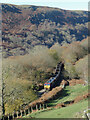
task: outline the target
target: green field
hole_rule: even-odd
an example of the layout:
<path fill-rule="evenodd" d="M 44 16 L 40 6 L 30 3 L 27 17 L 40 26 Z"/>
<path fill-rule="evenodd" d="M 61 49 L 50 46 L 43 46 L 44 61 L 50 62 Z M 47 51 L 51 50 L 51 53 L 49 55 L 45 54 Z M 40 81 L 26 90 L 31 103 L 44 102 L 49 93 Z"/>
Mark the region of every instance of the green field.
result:
<path fill-rule="evenodd" d="M 56 109 L 54 108 L 49 109 L 42 111 L 44 110 L 36 112 L 24 117 L 24 118 L 28 117 L 29 119 L 30 117 L 37 118 L 77 118 L 75 117 L 80 118 L 82 118 L 84 112 L 83 112 L 86 108 L 87 110 L 88 104 L 88 100 L 86 99 L 83 100 L 77 103 L 70 105 L 66 107 Z M 67 86 L 63 91 L 60 97 L 59 97 L 55 100 L 49 101 L 51 102 L 47 104 L 49 105 L 47 106 L 52 107 L 60 103 L 66 102 L 72 100 L 73 100 L 78 96 L 80 96 L 86 94 L 88 91 L 88 86 L 84 86 L 79 84 L 78 85 L 72 86 Z"/>
<path fill-rule="evenodd" d="M 33 113 L 26 117 L 42 118 L 74 118 L 78 117 L 82 118 L 84 112 L 82 112 L 86 109 L 87 109 L 88 104 L 88 100 L 84 100 L 80 102 L 69 106 L 67 107 L 60 108 L 56 109 L 53 108 L 52 110 L 42 111 L 38 111 L 40 112 Z"/>
<path fill-rule="evenodd" d="M 74 97 L 80 96 L 87 93 L 88 91 L 88 86 L 84 86 L 80 84 L 73 86 L 67 86 L 63 91 L 59 97 L 55 100 L 49 101 L 51 102 L 47 105 L 49 106 L 53 106 L 58 104 L 59 103 L 60 103 L 73 100 L 74 99 L 76 98 Z"/>

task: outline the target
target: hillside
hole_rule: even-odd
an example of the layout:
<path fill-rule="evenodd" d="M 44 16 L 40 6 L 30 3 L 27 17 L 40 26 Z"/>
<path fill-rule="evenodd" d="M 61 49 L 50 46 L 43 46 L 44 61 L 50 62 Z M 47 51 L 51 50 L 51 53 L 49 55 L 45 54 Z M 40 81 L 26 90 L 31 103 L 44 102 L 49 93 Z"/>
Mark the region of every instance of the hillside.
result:
<path fill-rule="evenodd" d="M 66 10 L 55 8 L 26 5 L 20 5 L 2 4 L 2 26 L 3 24 L 2 31 L 2 43 L 0 43 L 3 47 L 2 51 L 3 55 L 2 66 L 3 88 L 3 92 L 4 96 L 3 98 L 5 114 L 11 114 L 15 111 L 20 111 L 18 110 L 23 109 L 35 100 L 39 99 L 38 91 L 44 88 L 44 83 L 48 80 L 54 75 L 56 65 L 60 62 L 64 62 L 64 67 L 61 73 L 61 80 L 69 83 L 64 90 L 60 96 L 57 96 L 56 100 L 54 99 L 47 104 L 51 107 L 56 107 L 63 102 L 70 102 L 71 100 L 75 101 L 78 96 L 82 95 L 86 95 L 88 86 L 87 84 L 88 82 L 88 55 L 90 55 L 90 51 L 88 51 L 88 39 L 87 35 L 88 29 L 88 12 L 84 11 L 74 11 Z M 82 99 L 71 106 L 67 106 L 65 110 L 68 116 L 70 114 L 68 110 L 73 110 L 71 117 L 76 116 L 76 112 L 77 108 L 80 108 L 78 112 L 82 112 L 82 110 L 86 109 L 87 105 L 87 99 Z M 59 112 L 59 108 L 55 110 L 56 114 L 58 110 L 58 113 L 55 117 L 64 117 L 63 108 L 61 108 Z M 42 117 L 43 113 L 45 117 L 47 113 L 47 111 L 40 114 L 36 113 L 38 117 Z M 53 113 L 53 109 L 48 115 L 49 118 Z M 34 113 L 30 117 L 36 117 Z M 80 83 L 81 81 L 82 85 L 75 85 Z M 51 93 L 55 94 L 52 89 Z M 59 114 L 61 111 L 62 115 Z M 84 107 L 81 108 L 80 105 Z M 75 112 L 74 110 L 75 107 Z"/>
<path fill-rule="evenodd" d="M 38 99 L 37 92 L 39 89 L 39 87 L 40 83 L 43 87 L 43 85 L 52 75 L 54 72 L 55 67 L 59 61 L 64 61 L 64 69 L 62 73 L 62 76 L 64 80 L 68 80 L 69 81 L 73 79 L 75 79 L 75 80 L 70 82 L 70 84 L 71 84 L 80 79 L 84 81 L 87 86 L 88 76 L 88 48 L 88 39 L 86 39 L 80 42 L 74 42 L 71 44 L 67 44 L 63 46 L 61 46 L 58 44 L 53 45 L 51 48 L 48 48 L 44 46 L 38 46 L 34 47 L 28 55 L 20 56 L 14 56 L 6 58 L 4 58 L 2 64 L 3 62 L 3 79 L 5 86 L 4 92 L 5 96 L 4 95 L 5 105 L 5 114 L 14 112 L 13 111 L 13 110 L 17 110 L 25 106 L 29 103 L 37 99 Z M 80 91 L 80 95 L 81 93 L 83 91 Z"/>
<path fill-rule="evenodd" d="M 3 57 L 13 56 L 24 55 L 30 52 L 30 50 L 33 46 L 38 45 L 44 45 L 50 47 L 56 43 L 57 42 L 62 45 L 62 44 L 66 43 L 70 43 L 73 41 L 80 41 L 85 38 L 87 37 L 87 31 L 88 23 L 87 25 L 88 19 L 88 12 L 84 11 L 72 11 L 55 8 L 46 7 L 34 6 L 23 6 L 7 4 L 2 4 L 2 20 L 3 28 L 2 32 L 3 48 Z"/>
<path fill-rule="evenodd" d="M 82 117 L 84 114 L 84 110 L 87 109 L 88 104 L 88 100 L 87 97 L 85 97 L 88 91 L 88 86 L 84 86 L 81 84 L 82 85 L 78 84 L 77 85 L 71 86 L 66 86 L 64 90 L 58 95 L 57 99 L 49 100 L 48 104 L 47 102 L 48 106 L 48 109 L 36 111 L 36 112 L 29 114 L 26 116 L 23 117 L 25 118 L 82 118 Z"/>

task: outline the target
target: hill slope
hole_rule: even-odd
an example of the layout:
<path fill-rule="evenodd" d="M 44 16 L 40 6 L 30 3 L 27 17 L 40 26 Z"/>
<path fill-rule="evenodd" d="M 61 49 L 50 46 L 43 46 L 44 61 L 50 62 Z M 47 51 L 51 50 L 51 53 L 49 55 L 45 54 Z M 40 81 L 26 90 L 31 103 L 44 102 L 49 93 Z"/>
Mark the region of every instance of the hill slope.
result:
<path fill-rule="evenodd" d="M 14 55 L 23 55 L 27 53 L 32 46 L 39 45 L 45 45 L 49 47 L 51 47 L 54 43 L 58 42 L 61 44 L 67 43 L 71 43 L 73 41 L 80 41 L 85 38 L 87 37 L 87 32 L 88 12 L 84 11 L 74 11 L 64 10 L 56 8 L 45 7 L 35 6 L 19 6 L 8 4 L 2 4 L 2 15 L 3 29 L 2 33 L 3 45 L 3 49 L 4 55 L 2 56 L 6 57 Z"/>
<path fill-rule="evenodd" d="M 49 100 L 47 104 L 48 104 L 48 109 L 43 110 L 34 112 L 29 114 L 29 115 L 23 117 L 26 118 L 82 118 L 82 117 L 84 114 L 84 110 L 88 108 L 88 101 L 87 97 L 84 97 L 87 95 L 88 91 L 88 87 L 87 85 L 85 86 L 78 84 L 77 85 L 71 86 L 66 86 L 62 92 L 57 96 L 57 99 L 54 98 L 53 100 Z M 74 102 L 71 101 L 75 100 L 74 101 Z"/>
<path fill-rule="evenodd" d="M 17 110 L 19 109 L 38 98 L 37 93 L 38 92 L 40 83 L 43 87 L 43 85 L 52 75 L 55 71 L 55 69 L 54 69 L 58 62 L 63 61 L 64 61 L 64 69 L 62 73 L 62 76 L 64 80 L 66 80 L 70 81 L 70 85 L 73 83 L 74 85 L 78 79 L 82 79 L 87 84 L 88 77 L 89 77 L 87 73 L 88 73 L 88 63 L 87 65 L 88 59 L 88 55 L 87 48 L 88 44 L 88 39 L 87 39 L 80 42 L 73 42 L 72 44 L 68 44 L 65 46 L 61 46 L 58 44 L 53 45 L 50 49 L 44 46 L 45 47 L 40 46 L 36 46 L 32 49 L 30 54 L 22 56 L 16 56 L 8 57 L 7 59 L 3 59 L 2 66 L 3 66 L 2 71 L 3 76 L 3 80 L 5 84 L 4 93 L 5 93 L 4 98 L 4 100 L 8 100 L 5 103 L 5 113 L 11 113 L 14 111 L 12 110 Z M 74 87 L 69 86 L 68 91 L 71 91 L 72 95 L 70 98 L 73 97 L 73 90 L 76 96 L 78 93 L 79 90 L 80 96 L 82 92 L 83 94 L 82 88 L 85 88 L 85 86 L 82 86 L 81 91 L 80 91 L 80 87 L 79 87 L 74 90 Z M 63 96 L 61 100 L 64 102 L 64 98 Z M 70 80 L 74 79 L 76 80 L 72 81 Z M 54 102 L 53 102 L 54 104 L 56 103 Z M 75 92 L 76 89 L 77 91 Z M 69 56 L 68 54 L 69 52 Z M 72 91 L 71 89 L 72 87 Z M 59 101 L 60 102 L 60 98 Z"/>

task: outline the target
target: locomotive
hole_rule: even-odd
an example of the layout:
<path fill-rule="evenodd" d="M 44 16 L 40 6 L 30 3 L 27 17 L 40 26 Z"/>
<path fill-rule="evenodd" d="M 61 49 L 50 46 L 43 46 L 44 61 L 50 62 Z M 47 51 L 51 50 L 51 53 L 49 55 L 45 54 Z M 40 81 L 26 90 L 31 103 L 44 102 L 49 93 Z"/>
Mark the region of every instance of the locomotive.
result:
<path fill-rule="evenodd" d="M 59 64 L 58 62 L 57 68 L 56 66 L 54 77 L 51 77 L 44 85 L 44 89 L 49 90 L 50 90 L 55 87 L 60 76 L 61 71 L 63 67 L 63 63 L 61 61 Z"/>

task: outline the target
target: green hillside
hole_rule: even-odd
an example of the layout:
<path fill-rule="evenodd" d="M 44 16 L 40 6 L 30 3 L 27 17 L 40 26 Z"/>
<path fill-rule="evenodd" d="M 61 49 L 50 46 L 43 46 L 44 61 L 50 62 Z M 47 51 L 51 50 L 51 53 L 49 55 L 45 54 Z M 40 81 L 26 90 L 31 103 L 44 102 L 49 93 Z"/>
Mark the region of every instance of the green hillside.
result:
<path fill-rule="evenodd" d="M 88 75 L 87 73 L 88 67 L 87 63 L 88 59 L 87 44 L 87 39 L 83 41 L 78 43 L 79 42 L 74 42 L 71 44 L 65 44 L 62 46 L 61 47 L 58 43 L 54 45 L 50 48 L 48 48 L 44 46 L 38 46 L 34 47 L 28 55 L 20 56 L 16 56 L 8 57 L 7 59 L 3 59 L 3 72 L 4 90 L 4 94 L 5 113 L 11 113 L 15 110 L 18 110 L 22 108 L 28 104 L 29 103 L 37 99 L 38 99 L 37 91 L 39 90 L 39 84 L 43 85 L 50 77 L 54 72 L 56 66 L 58 62 L 63 61 L 64 61 L 64 69 L 62 73 L 62 75 L 63 79 L 68 80 L 77 79 L 81 79 L 85 81 L 87 85 Z M 71 91 L 74 96 L 70 97 L 71 98 L 73 97 L 77 94 L 78 96 L 78 91 L 75 92 L 75 90 L 79 88 L 78 87 Z M 68 92 L 70 88 L 66 87 L 67 94 L 69 94 Z M 81 86 L 81 93 L 85 88 L 83 85 L 83 89 Z M 64 101 L 65 97 L 67 96 L 64 96 L 63 99 Z M 56 105 L 58 102 L 57 100 Z M 68 98 L 69 99 L 69 95 Z"/>
<path fill-rule="evenodd" d="M 71 105 L 65 108 L 51 109 L 53 110 L 42 111 L 35 113 L 31 114 L 31 115 L 26 117 L 25 115 L 25 118 L 29 117 L 27 118 L 31 117 L 36 118 L 82 118 L 83 114 L 84 114 L 84 110 L 87 109 L 88 104 L 88 100 L 83 100 L 85 101 L 82 101 L 78 103 Z"/>
<path fill-rule="evenodd" d="M 82 100 L 76 103 L 69 105 L 66 107 L 60 108 L 56 108 L 58 109 L 54 108 L 48 109 L 44 111 L 43 110 L 41 111 L 36 112 L 26 116 L 23 118 L 30 118 L 28 117 L 39 118 L 78 118 L 80 117 L 81 119 L 84 114 L 84 110 L 88 108 L 88 99 L 83 99 L 85 100 Z M 63 91 L 60 96 L 57 96 L 59 97 L 55 100 L 53 100 L 48 103 L 48 107 L 53 107 L 58 104 L 63 103 L 67 105 L 69 102 L 70 101 L 74 100 L 77 96 L 78 99 L 78 96 L 82 96 L 88 93 L 88 86 L 84 86 L 79 84 L 78 85 L 72 86 L 67 86 Z"/>
<path fill-rule="evenodd" d="M 55 100 L 50 101 L 50 103 L 48 103 L 48 106 L 54 106 L 60 103 L 65 103 L 65 102 L 74 100 L 76 97 L 81 96 L 87 93 L 88 93 L 88 86 L 84 86 L 81 84 L 82 85 L 78 84 L 74 86 L 66 86 L 66 88 L 65 88 L 60 96 L 57 96 L 59 97 Z"/>

